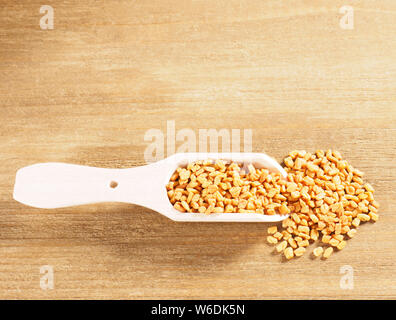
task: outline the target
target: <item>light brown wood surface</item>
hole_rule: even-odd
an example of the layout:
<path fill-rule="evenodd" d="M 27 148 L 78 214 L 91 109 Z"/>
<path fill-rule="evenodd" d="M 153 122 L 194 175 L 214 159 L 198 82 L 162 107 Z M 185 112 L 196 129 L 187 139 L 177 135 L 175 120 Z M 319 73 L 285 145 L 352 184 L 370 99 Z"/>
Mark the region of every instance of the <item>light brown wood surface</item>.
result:
<path fill-rule="evenodd" d="M 396 216 L 396 149 L 396 4 L 395 0 L 373 1 L 259 1 L 183 1 L 179 0 L 151 1 L 22 1 L 0 0 L 0 298 L 78 299 L 199 298 L 297 299 L 302 298 L 396 298 L 395 258 Z M 366 178 L 376 189 L 376 198 L 381 204 L 379 223 L 364 225 L 343 251 L 336 253 L 327 261 L 312 260 L 309 254 L 289 262 L 283 261 L 266 242 L 266 223 L 176 223 L 151 210 L 129 204 L 109 203 L 54 210 L 42 210 L 25 206 L 13 200 L 12 191 L 16 169 L 38 162 L 58 161 L 104 167 L 131 167 L 145 164 L 144 152 L 148 145 L 144 138 L 145 131 L 154 128 L 166 131 L 166 120 L 175 120 L 176 129 L 191 128 L 197 135 L 200 128 L 253 129 L 253 152 L 265 152 L 279 160 L 293 149 L 337 148 L 353 165 L 366 173 Z M 354 30 L 343 30 L 339 24 L 339 7 L 349 3 L 354 9 Z M 39 7 L 44 4 L 54 6 L 54 30 L 41 30 Z M 54 267 L 54 290 L 40 289 L 40 268 L 43 264 Z M 346 264 L 354 268 L 354 290 L 340 289 L 340 268 Z"/>

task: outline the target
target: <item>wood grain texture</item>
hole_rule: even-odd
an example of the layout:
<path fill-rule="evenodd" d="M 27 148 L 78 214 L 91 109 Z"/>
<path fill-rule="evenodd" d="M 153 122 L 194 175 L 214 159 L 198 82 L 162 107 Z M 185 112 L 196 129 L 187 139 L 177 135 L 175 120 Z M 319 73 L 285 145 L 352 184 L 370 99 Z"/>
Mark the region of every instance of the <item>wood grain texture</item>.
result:
<path fill-rule="evenodd" d="M 355 8 L 355 30 L 342 30 L 339 25 L 341 1 L 301 0 L 289 5 L 279 1 L 183 1 L 179 0 L 91 1 L 46 1 L 55 9 L 55 29 L 46 31 L 39 28 L 41 1 L 22 1 L 0 0 L 0 161 L 0 298 L 78 299 L 199 298 L 297 299 L 302 298 L 396 298 L 395 260 L 396 214 L 396 149 L 396 4 L 395 0 L 373 1 L 346 1 Z M 166 131 L 166 120 L 175 120 L 177 129 L 189 128 L 198 133 L 199 128 L 253 129 L 253 152 L 266 152 L 279 160 L 292 149 L 336 148 L 353 164 L 363 172 L 376 189 L 376 197 L 382 205 L 379 223 L 364 225 L 343 251 L 336 253 L 327 261 L 313 261 L 308 255 L 286 263 L 265 243 L 267 224 L 176 223 L 148 209 L 126 204 L 110 203 L 55 210 L 43 210 L 27 207 L 12 200 L 14 177 L 18 168 L 38 162 L 57 161 L 105 167 L 130 167 L 144 164 L 145 132 L 152 127 Z M 45 291 L 39 287 L 41 265 L 53 265 L 55 274 L 55 289 Z M 354 267 L 354 290 L 340 289 L 340 267 L 345 265 Z"/>

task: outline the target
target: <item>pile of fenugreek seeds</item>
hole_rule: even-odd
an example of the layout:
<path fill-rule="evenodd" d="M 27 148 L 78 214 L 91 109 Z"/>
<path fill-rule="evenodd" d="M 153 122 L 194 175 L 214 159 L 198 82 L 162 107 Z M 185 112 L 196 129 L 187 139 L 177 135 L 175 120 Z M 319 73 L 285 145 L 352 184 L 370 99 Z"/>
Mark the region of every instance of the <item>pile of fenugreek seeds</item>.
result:
<path fill-rule="evenodd" d="M 288 174 L 287 181 L 279 174 L 270 172 L 266 169 L 257 169 L 250 164 L 245 172 L 240 164 L 221 161 L 198 161 L 191 163 L 185 168 L 178 168 L 171 178 L 167 186 L 169 200 L 180 212 L 221 213 L 256 213 L 269 215 L 280 214 L 291 214 L 282 223 L 282 230 L 278 230 L 277 226 L 269 227 L 267 241 L 272 244 L 276 244 L 276 250 L 288 259 L 303 255 L 310 243 L 320 239 L 327 247 L 316 247 L 313 252 L 313 256 L 327 258 L 333 253 L 333 248 L 341 250 L 345 247 L 347 238 L 352 238 L 361 222 L 377 221 L 379 204 L 374 199 L 372 186 L 362 180 L 363 173 L 344 161 L 339 152 L 330 150 L 319 150 L 314 154 L 303 151 L 293 151 L 284 159 L 285 169 Z"/>

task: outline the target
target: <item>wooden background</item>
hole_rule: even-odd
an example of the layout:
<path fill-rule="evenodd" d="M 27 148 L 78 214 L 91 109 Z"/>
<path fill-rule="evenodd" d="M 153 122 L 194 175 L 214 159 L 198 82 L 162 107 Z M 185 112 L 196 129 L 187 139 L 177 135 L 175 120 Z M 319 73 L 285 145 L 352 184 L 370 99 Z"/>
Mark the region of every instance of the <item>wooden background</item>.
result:
<path fill-rule="evenodd" d="M 396 130 L 396 4 L 395 0 L 373 1 L 327 1 L 316 0 L 294 1 L 291 6 L 277 0 L 221 1 L 144 0 L 106 1 L 46 1 L 55 11 L 54 30 L 41 30 L 39 26 L 41 1 L 0 0 L 0 298 L 80 299 L 91 298 L 251 298 L 255 299 L 270 298 L 396 298 L 395 258 L 396 192 L 395 152 Z M 155 212 L 134 205 L 111 203 L 53 210 L 43 210 L 27 207 L 11 199 L 16 169 L 38 162 L 57 161 L 105 167 L 130 167 L 144 164 L 145 132 L 153 127 L 166 131 L 166 120 L 175 120 L 176 129 L 189 128 L 198 134 L 198 128 L 253 129 L 253 152 L 266 152 L 279 160 L 292 149 L 334 148 L 340 150 L 346 159 L 363 171 L 376 190 L 376 197 L 382 206 L 380 222 L 364 225 L 343 251 L 336 253 L 327 261 L 312 260 L 309 254 L 289 262 L 283 261 L 265 241 L 267 224 L 261 223 L 175 223 Z M 351 4 L 355 11 L 355 29 L 341 30 L 339 7 Z M 50 264 L 54 268 L 55 286 L 53 290 L 41 290 L 39 267 Z M 354 290 L 340 289 L 340 267 L 348 265 L 354 268 Z"/>

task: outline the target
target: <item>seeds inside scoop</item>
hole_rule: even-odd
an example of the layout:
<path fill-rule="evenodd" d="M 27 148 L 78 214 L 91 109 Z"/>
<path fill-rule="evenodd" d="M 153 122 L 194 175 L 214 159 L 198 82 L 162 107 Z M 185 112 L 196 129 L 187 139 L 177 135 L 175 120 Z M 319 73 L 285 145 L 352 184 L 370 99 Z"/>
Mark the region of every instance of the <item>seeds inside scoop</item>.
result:
<path fill-rule="evenodd" d="M 266 169 L 257 169 L 252 165 L 248 165 L 248 172 L 243 171 L 241 164 L 231 162 L 227 163 L 221 160 L 215 162 L 209 161 L 197 161 L 190 164 L 185 168 L 178 168 L 171 178 L 167 186 L 168 194 L 170 201 L 176 209 L 182 212 L 199 212 L 208 214 L 213 213 L 255 213 L 271 215 L 280 214 L 287 214 L 291 212 L 286 199 L 291 196 L 290 191 L 287 191 L 287 182 L 280 174 L 270 172 Z"/>
<path fill-rule="evenodd" d="M 357 228 L 361 222 L 377 221 L 379 204 L 373 197 L 374 189 L 370 184 L 363 181 L 363 173 L 354 168 L 343 159 L 338 151 L 326 150 L 319 150 L 314 154 L 303 151 L 293 151 L 284 159 L 285 169 L 288 174 L 287 181 L 279 174 L 270 172 L 266 169 L 258 169 L 250 164 L 246 173 L 240 164 L 221 161 L 198 161 L 190 164 L 185 168 L 178 168 L 172 176 L 167 186 L 168 196 L 174 207 L 181 212 L 222 213 L 256 213 L 269 215 L 280 214 L 291 214 L 282 223 L 282 230 L 278 231 L 277 226 L 269 227 L 267 241 L 272 244 L 277 244 L 276 250 L 283 253 L 287 259 L 303 255 L 308 245 L 314 241 L 320 240 L 327 246 L 314 249 L 313 256 L 328 258 L 335 248 L 342 250 L 346 245 L 346 240 L 355 236 Z"/>

